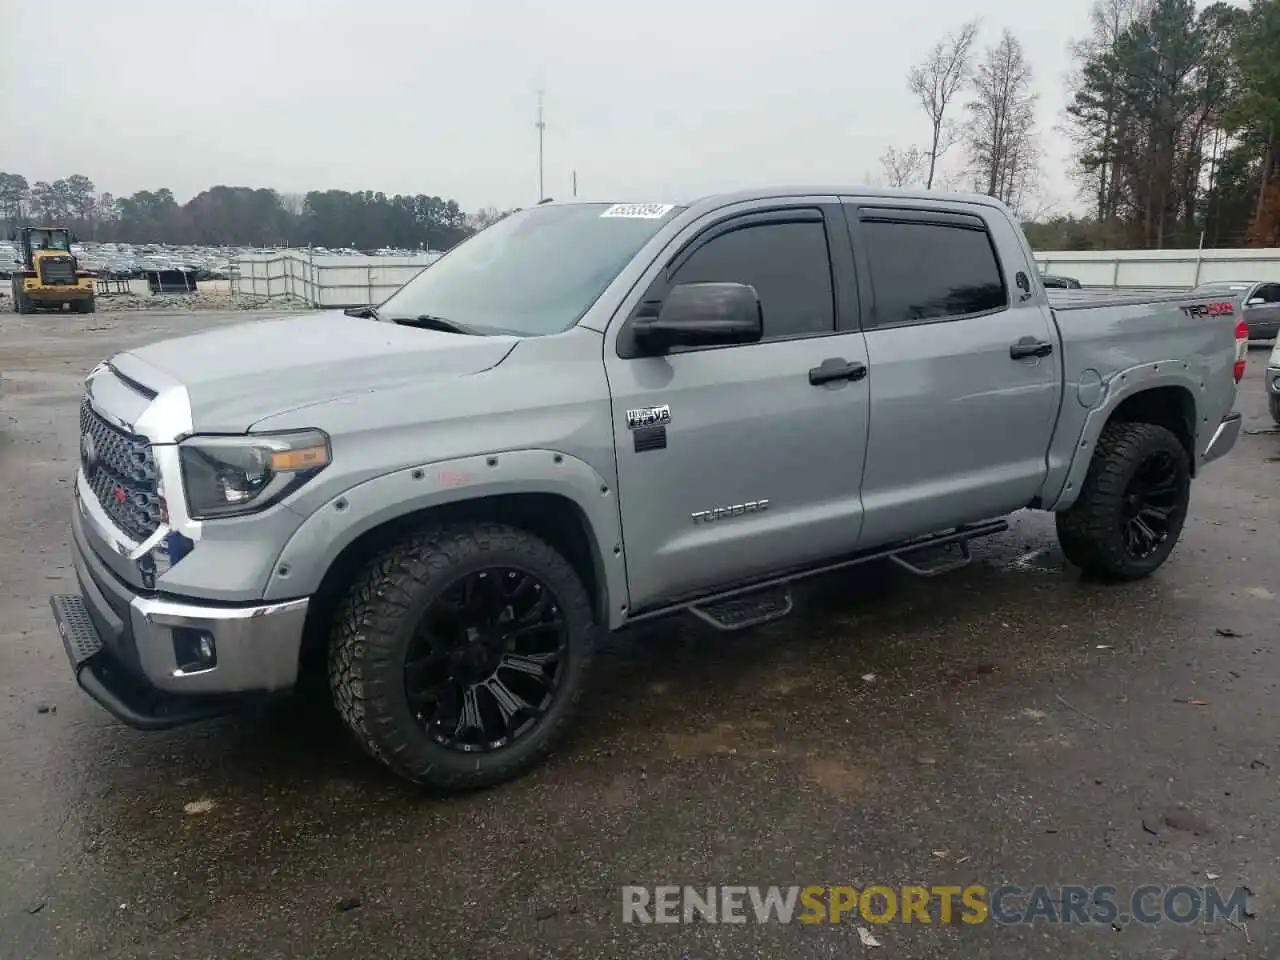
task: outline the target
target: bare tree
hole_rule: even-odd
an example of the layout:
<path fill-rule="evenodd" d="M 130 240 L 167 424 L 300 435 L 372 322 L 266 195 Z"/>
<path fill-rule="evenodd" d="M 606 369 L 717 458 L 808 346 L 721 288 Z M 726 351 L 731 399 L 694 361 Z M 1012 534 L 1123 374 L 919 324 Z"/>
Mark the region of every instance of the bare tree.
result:
<path fill-rule="evenodd" d="M 883 174 L 883 179 L 887 186 L 897 188 L 918 184 L 928 163 L 929 158 L 926 152 L 915 146 L 898 149 L 890 146 L 880 158 Z"/>
<path fill-rule="evenodd" d="M 948 111 L 968 78 L 972 47 L 980 26 L 980 20 L 974 20 L 965 24 L 958 30 L 947 35 L 934 46 L 922 62 L 911 68 L 908 74 L 908 87 L 917 98 L 928 116 L 931 126 L 930 148 L 927 154 L 928 170 L 925 185 L 927 189 L 932 187 L 939 159 L 958 139 L 954 125 L 949 122 Z"/>
<path fill-rule="evenodd" d="M 976 187 L 1018 210 L 1034 188 L 1040 154 L 1035 125 L 1036 94 L 1031 91 L 1032 73 L 1021 44 L 1006 28 L 999 40 L 986 51 L 973 76 L 973 100 L 967 104 L 968 119 L 965 135 Z"/>

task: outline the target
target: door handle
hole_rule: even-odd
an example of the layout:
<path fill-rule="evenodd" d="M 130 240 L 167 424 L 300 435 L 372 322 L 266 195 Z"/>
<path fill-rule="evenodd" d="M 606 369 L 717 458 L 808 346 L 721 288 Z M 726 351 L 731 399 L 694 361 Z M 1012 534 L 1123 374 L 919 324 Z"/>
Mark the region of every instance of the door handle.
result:
<path fill-rule="evenodd" d="M 865 377 L 867 373 L 867 366 L 859 362 L 850 362 L 842 358 L 828 358 L 823 361 L 821 365 L 810 369 L 808 374 L 810 384 L 816 386 L 843 380 L 856 381 Z"/>
<path fill-rule="evenodd" d="M 1010 346 L 1009 352 L 1011 359 L 1025 359 L 1035 357 L 1040 358 L 1049 356 L 1053 351 L 1053 343 L 1048 341 L 1041 341 L 1031 337 L 1024 337 Z"/>

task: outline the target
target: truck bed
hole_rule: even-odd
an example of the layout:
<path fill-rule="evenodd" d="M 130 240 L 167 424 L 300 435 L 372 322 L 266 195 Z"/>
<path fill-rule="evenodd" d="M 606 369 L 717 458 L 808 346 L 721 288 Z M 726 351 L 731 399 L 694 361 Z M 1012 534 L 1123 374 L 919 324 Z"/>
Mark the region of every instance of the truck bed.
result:
<path fill-rule="evenodd" d="M 1179 302 L 1191 299 L 1191 290 L 1169 288 L 1125 289 L 1097 288 L 1093 289 L 1047 289 L 1046 293 L 1051 307 L 1056 310 L 1072 310 L 1108 306 L 1126 306 L 1170 302 Z M 1194 299 L 1207 299 L 1203 295 Z"/>

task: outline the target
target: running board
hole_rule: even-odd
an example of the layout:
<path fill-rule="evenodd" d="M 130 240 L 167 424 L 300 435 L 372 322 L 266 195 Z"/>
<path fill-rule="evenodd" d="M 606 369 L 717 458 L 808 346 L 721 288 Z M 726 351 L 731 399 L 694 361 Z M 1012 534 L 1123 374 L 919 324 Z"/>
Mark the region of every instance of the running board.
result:
<path fill-rule="evenodd" d="M 972 562 L 972 555 L 969 546 L 969 540 L 962 540 L 955 544 L 940 546 L 930 545 L 899 553 L 890 554 L 890 559 L 904 569 L 918 577 L 931 577 L 963 568 Z M 949 553 L 949 546 L 959 545 L 959 554 Z"/>
<path fill-rule="evenodd" d="M 781 619 L 793 611 L 793 599 L 789 583 L 760 588 L 714 601 L 690 606 L 688 611 L 716 629 L 732 631 L 750 628 Z"/>
<path fill-rule="evenodd" d="M 795 582 L 877 560 L 889 559 L 917 576 L 930 577 L 961 568 L 973 561 L 968 545 L 976 539 L 1004 532 L 1009 526 L 1006 518 L 958 527 L 950 531 L 855 555 L 836 562 L 798 570 L 762 581 L 698 597 L 692 597 L 629 616 L 625 621 L 627 625 L 682 612 L 689 612 L 720 630 L 739 630 L 780 619 L 790 613 L 793 607 L 790 585 Z M 930 554 L 951 545 L 959 545 L 960 553 L 929 563 Z"/>

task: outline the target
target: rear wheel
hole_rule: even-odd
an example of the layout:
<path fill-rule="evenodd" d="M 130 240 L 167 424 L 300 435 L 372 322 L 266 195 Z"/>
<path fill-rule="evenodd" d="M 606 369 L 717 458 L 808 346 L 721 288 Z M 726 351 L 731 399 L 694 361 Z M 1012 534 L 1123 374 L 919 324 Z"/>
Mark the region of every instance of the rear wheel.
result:
<path fill-rule="evenodd" d="M 1270 413 L 1273 419 L 1280 425 L 1280 395 L 1273 394 L 1269 396 Z"/>
<path fill-rule="evenodd" d="M 35 305 L 31 298 L 22 291 L 18 290 L 15 300 L 16 309 L 19 314 L 31 314 L 35 312 Z"/>
<path fill-rule="evenodd" d="M 1108 424 L 1100 437 L 1077 501 L 1067 510 L 1056 515 L 1058 538 L 1067 559 L 1088 573 L 1114 580 L 1135 580 L 1149 575 L 1165 562 L 1176 543 L 1185 521 L 1190 493 L 1189 457 L 1179 439 L 1167 428 L 1150 423 L 1120 422 Z"/>
<path fill-rule="evenodd" d="M 454 790 L 492 785 L 521 775 L 548 754 L 574 714 L 584 688 L 593 653 L 596 627 L 587 591 L 569 563 L 550 545 L 526 531 L 503 525 L 484 523 L 452 525 L 421 533 L 386 550 L 363 570 L 344 603 L 330 640 L 330 684 L 338 710 L 364 749 L 407 780 L 439 789 Z"/>
<path fill-rule="evenodd" d="M 86 314 L 90 314 L 94 313 L 96 308 L 94 297 L 90 297 L 75 302 L 75 309 L 77 313 Z"/>

